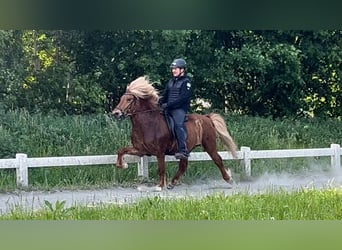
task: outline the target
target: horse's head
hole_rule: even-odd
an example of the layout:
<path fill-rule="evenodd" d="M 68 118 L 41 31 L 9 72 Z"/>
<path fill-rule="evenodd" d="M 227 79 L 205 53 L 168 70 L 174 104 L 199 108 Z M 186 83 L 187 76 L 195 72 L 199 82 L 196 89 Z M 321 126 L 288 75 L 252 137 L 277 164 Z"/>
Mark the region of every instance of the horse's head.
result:
<path fill-rule="evenodd" d="M 120 118 L 128 116 L 128 115 L 133 113 L 135 110 L 134 111 L 135 104 L 137 100 L 137 97 L 134 95 L 126 92 L 125 94 L 121 96 L 119 104 L 113 109 L 112 114 L 115 118 Z"/>
<path fill-rule="evenodd" d="M 111 114 L 118 118 L 119 118 L 138 113 L 142 111 L 150 111 L 155 110 L 159 99 L 158 95 L 158 91 L 150 84 L 147 77 L 139 77 L 128 85 L 126 89 L 126 93 L 122 96 L 118 105 L 114 109 Z"/>

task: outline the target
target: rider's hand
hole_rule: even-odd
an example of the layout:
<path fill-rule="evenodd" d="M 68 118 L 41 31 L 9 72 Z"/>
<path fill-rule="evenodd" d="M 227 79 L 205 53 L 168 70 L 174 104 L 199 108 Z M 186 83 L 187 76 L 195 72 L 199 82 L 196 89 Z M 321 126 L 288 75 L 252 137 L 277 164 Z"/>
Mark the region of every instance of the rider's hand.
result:
<path fill-rule="evenodd" d="M 163 103 L 161 106 L 161 107 L 163 110 L 167 109 L 167 103 Z"/>

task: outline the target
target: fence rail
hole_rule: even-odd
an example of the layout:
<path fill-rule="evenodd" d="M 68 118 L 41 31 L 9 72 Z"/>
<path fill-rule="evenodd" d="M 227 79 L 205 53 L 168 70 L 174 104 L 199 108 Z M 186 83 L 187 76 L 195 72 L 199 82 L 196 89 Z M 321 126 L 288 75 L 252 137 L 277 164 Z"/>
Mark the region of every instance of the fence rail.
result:
<path fill-rule="evenodd" d="M 28 168 L 49 167 L 83 166 L 90 165 L 116 164 L 117 155 L 78 156 L 56 157 L 28 158 L 26 154 L 18 153 L 14 159 L 0 159 L 0 169 L 16 169 L 16 177 L 18 187 L 28 187 Z M 331 157 L 331 168 L 341 168 L 341 160 L 342 150 L 339 144 L 331 144 L 329 148 L 296 149 L 266 150 L 252 150 L 248 147 L 241 147 L 240 151 L 237 152 L 237 158 L 234 158 L 230 152 L 224 151 L 219 152 L 223 160 L 242 160 L 244 164 L 246 176 L 251 176 L 251 160 L 256 159 L 294 158 L 303 157 L 320 157 L 322 156 Z M 152 156 L 151 157 L 125 156 L 124 158 L 127 163 L 133 163 L 137 164 L 138 176 L 142 176 L 148 178 L 148 166 L 150 162 L 157 162 L 156 157 Z M 192 152 L 189 161 L 207 161 L 212 160 L 206 152 Z M 173 156 L 166 156 L 166 162 L 177 161 Z"/>

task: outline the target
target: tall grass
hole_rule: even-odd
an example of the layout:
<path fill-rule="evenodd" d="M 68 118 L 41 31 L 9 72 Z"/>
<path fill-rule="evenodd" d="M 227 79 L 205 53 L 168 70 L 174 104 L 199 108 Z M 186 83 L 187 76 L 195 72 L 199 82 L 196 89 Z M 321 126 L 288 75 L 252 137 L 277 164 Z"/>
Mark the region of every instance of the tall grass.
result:
<path fill-rule="evenodd" d="M 342 123 L 339 119 L 307 118 L 303 118 L 293 119 L 287 118 L 280 120 L 273 120 L 270 118 L 252 117 L 235 115 L 233 116 L 226 116 L 226 119 L 228 126 L 232 132 L 234 138 L 240 146 L 247 146 L 254 150 L 279 149 L 311 148 L 326 147 L 333 143 L 341 144 L 342 140 L 342 131 L 340 127 Z"/>
<path fill-rule="evenodd" d="M 30 157 L 92 155 L 100 155 L 115 154 L 119 148 L 130 144 L 130 133 L 131 125 L 129 120 L 116 121 L 104 114 L 88 116 L 64 116 L 33 114 L 23 111 L 13 111 L 0 114 L 0 158 L 14 158 L 16 153 L 26 153 Z M 239 146 L 249 146 L 252 150 L 263 149 L 307 148 L 328 147 L 332 143 L 342 144 L 341 121 L 334 119 L 293 119 L 274 120 L 266 118 L 231 115 L 226 115 L 227 126 Z M 136 168 L 130 168 L 123 170 L 117 168 L 113 165 L 61 168 L 39 168 L 29 169 L 29 178 L 30 188 L 66 188 L 95 187 L 113 185 L 131 185 L 138 181 L 137 177 Z M 295 171 L 308 169 L 312 164 L 328 164 L 322 159 L 315 159 L 314 162 L 301 159 L 285 160 L 264 160 L 253 161 L 253 176 L 266 171 Z M 209 178 L 221 178 L 220 174 L 213 162 L 190 162 L 188 170 L 183 180 L 187 182 Z M 15 170 L 0 170 L 0 190 L 16 189 Z M 242 175 L 243 169 L 238 161 L 227 161 L 226 165 L 230 167 L 237 176 Z M 169 179 L 175 172 L 177 167 L 176 163 L 168 163 L 167 172 Z M 152 164 L 150 171 L 151 181 L 158 179 L 156 164 Z M 219 150 L 224 150 L 223 144 L 219 143 Z M 195 150 L 201 151 L 200 147 Z"/>
<path fill-rule="evenodd" d="M 40 114 L 31 115 L 24 111 L 13 111 L 7 113 L 0 118 L 1 126 L 5 136 L 1 136 L 1 140 L 7 139 L 7 145 L 2 144 L 7 150 L 0 149 L 0 157 L 5 158 L 14 157 L 16 153 L 21 152 L 27 153 L 30 157 L 58 156 L 75 155 L 104 154 L 111 154 L 129 140 L 129 132 L 130 123 L 127 121 L 117 122 L 113 120 L 106 115 L 96 115 L 84 117 L 80 116 L 59 116 L 49 115 L 43 116 Z"/>

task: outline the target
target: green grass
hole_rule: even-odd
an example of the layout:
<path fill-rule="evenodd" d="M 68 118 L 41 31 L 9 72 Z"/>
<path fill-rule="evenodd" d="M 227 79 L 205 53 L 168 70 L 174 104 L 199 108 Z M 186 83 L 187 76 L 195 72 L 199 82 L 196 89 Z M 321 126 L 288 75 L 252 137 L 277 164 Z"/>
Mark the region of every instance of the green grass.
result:
<path fill-rule="evenodd" d="M 0 158 L 15 158 L 15 153 L 25 153 L 30 157 L 65 156 L 96 155 L 108 155 L 115 154 L 119 148 L 130 144 L 130 131 L 131 125 L 128 119 L 120 121 L 113 120 L 105 114 L 100 114 L 89 116 L 64 116 L 33 114 L 23 111 L 13 111 L 0 114 Z M 341 121 L 337 119 L 293 119 L 274 120 L 267 118 L 225 115 L 229 130 L 239 146 L 247 146 L 254 150 L 329 147 L 331 143 L 342 144 L 342 138 Z M 29 189 L 79 188 L 90 187 L 103 187 L 117 185 L 128 185 L 138 182 L 136 166 L 125 169 L 117 169 L 114 165 L 53 168 L 39 168 L 29 169 Z M 292 172 L 309 170 L 312 165 L 320 165 L 325 169 L 329 164 L 329 159 L 298 159 L 252 160 L 252 176 L 258 176 L 265 172 L 276 172 L 283 171 Z M 193 181 L 203 180 L 221 177 L 217 168 L 212 161 L 206 162 L 190 162 L 189 167 L 183 181 L 189 183 Z M 0 191 L 16 190 L 15 169 L 0 170 Z M 226 167 L 230 167 L 237 178 L 244 178 L 244 170 L 239 161 L 225 161 Z M 149 175 L 152 181 L 157 182 L 158 177 L 156 164 L 151 164 Z M 167 163 L 167 175 L 170 180 L 176 171 L 177 165 L 173 163 Z M 225 150 L 221 143 L 219 143 L 219 150 Z M 194 151 L 202 151 L 201 146 Z"/>
<path fill-rule="evenodd" d="M 308 119 L 301 118 L 295 119 L 285 118 L 281 120 L 273 120 L 269 118 L 253 117 L 233 115 L 234 116 L 226 116 L 227 125 L 231 129 L 232 134 L 239 146 L 247 146 L 254 150 L 279 149 L 302 148 L 307 148 L 328 147 L 333 143 L 342 144 L 342 131 L 339 129 L 342 123 L 339 119 L 326 119 L 318 118 Z"/>
<path fill-rule="evenodd" d="M 15 209 L 9 214 L 1 216 L 0 219 L 21 220 L 342 220 L 342 190 L 338 189 L 320 190 L 303 190 L 305 189 L 294 192 L 277 191 L 275 192 L 270 191 L 263 194 L 258 194 L 252 195 L 239 193 L 229 196 L 222 194 L 212 195 L 199 199 L 193 198 L 167 199 L 163 199 L 157 196 L 153 198 L 144 199 L 134 204 L 120 205 L 106 205 L 104 204 L 93 207 L 76 206 L 67 208 L 64 201 L 59 201 L 53 204 L 46 201 L 44 210 L 26 212 L 19 208 Z"/>

